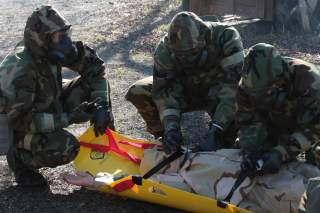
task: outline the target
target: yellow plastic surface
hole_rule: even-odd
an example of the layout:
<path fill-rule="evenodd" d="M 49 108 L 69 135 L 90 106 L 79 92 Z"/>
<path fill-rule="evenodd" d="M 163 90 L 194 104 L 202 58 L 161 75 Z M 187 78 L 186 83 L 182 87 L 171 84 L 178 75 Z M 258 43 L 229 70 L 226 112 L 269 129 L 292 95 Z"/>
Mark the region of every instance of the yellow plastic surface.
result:
<path fill-rule="evenodd" d="M 253 213 L 250 211 L 239 208 L 233 205 L 229 204 L 224 208 L 218 207 L 216 200 L 184 191 L 162 184 L 149 180 L 143 180 L 142 185 L 135 185 L 132 188 L 122 192 L 116 192 L 111 187 L 125 180 L 130 180 L 132 176 L 128 176 L 103 187 L 99 190 L 101 191 L 135 199 L 158 204 L 188 211 L 197 212 L 231 213 Z M 104 154 L 93 151 L 89 148 L 81 147 L 80 151 L 75 161 L 76 170 L 84 172 L 90 172 L 93 176 L 100 172 L 107 172 L 113 174 L 118 174 L 139 175 L 139 169 L 138 165 L 110 151 Z M 80 137 L 80 141 L 88 143 L 93 143 L 103 145 L 109 145 L 106 136 L 95 137 L 91 127 Z M 119 148 L 129 152 L 142 159 L 143 150 L 130 146 L 118 143 Z M 152 143 L 150 142 L 141 140 L 131 139 L 115 132 L 112 132 L 116 141 L 124 140 L 139 143 Z"/>

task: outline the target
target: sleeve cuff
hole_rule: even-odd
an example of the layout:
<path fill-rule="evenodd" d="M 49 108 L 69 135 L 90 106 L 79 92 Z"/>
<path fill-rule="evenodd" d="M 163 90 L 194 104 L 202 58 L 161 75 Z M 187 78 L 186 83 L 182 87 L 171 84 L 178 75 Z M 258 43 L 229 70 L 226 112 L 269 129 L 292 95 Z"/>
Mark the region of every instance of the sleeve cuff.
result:
<path fill-rule="evenodd" d="M 222 60 L 220 63 L 221 67 L 225 68 L 226 67 L 238 64 L 244 61 L 244 52 L 242 51 L 238 52 L 237 52 L 223 59 Z"/>
<path fill-rule="evenodd" d="M 301 149 L 301 151 L 305 151 L 309 150 L 312 146 L 312 144 L 309 140 L 303 133 L 299 132 L 294 132 L 296 133 L 291 134 L 291 138 L 295 140 L 299 145 Z"/>
<path fill-rule="evenodd" d="M 164 118 L 168 116 L 174 116 L 178 118 L 179 119 L 180 119 L 181 111 L 177 109 L 176 109 L 168 108 L 170 109 L 166 109 L 161 112 L 160 113 L 160 119 L 162 123 L 164 119 Z"/>

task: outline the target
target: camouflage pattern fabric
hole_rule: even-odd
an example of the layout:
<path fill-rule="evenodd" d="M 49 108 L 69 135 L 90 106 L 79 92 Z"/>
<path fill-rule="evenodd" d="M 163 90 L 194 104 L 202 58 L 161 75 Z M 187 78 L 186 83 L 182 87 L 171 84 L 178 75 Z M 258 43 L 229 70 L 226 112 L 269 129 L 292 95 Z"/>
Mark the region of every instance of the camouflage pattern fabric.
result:
<path fill-rule="evenodd" d="M 320 177 L 315 177 L 317 178 L 310 178 L 308 182 L 306 191 L 302 197 L 301 200 L 299 207 L 299 213 L 315 213 L 319 212 L 320 206 Z"/>
<path fill-rule="evenodd" d="M 320 170 L 314 166 L 300 162 L 292 162 L 288 164 L 283 166 L 277 174 L 269 175 L 257 176 L 255 179 L 255 184 L 254 186 L 245 198 L 239 205 L 240 207 L 245 208 L 257 213 L 298 213 L 298 209 L 301 197 L 306 189 L 305 183 L 309 181 L 307 179 L 316 177 L 320 175 Z"/>
<path fill-rule="evenodd" d="M 181 12 L 174 17 L 170 24 L 168 35 L 164 36 L 156 48 L 154 55 L 154 63 L 153 78 L 147 78 L 132 85 L 129 89 L 126 96 L 127 100 L 131 101 L 138 109 L 138 111 L 146 121 L 149 131 L 153 134 L 161 135 L 163 130 L 160 126 L 159 119 L 162 123 L 162 127 L 167 128 L 163 122 L 165 118 L 174 117 L 177 123 L 180 121 L 181 113 L 196 110 L 206 110 L 212 118 L 213 122 L 221 126 L 225 129 L 229 128 L 234 120 L 235 110 L 234 101 L 235 103 L 236 86 L 239 79 L 244 57 L 242 42 L 239 33 L 232 27 L 226 26 L 216 22 L 204 22 L 197 16 L 190 12 Z M 181 59 L 185 59 L 190 64 L 181 63 Z"/>
<path fill-rule="evenodd" d="M 75 137 L 61 129 L 69 125 L 68 114 L 75 107 L 85 101 L 90 101 L 99 98 L 103 101 L 111 108 L 109 85 L 105 75 L 105 68 L 102 61 L 92 49 L 80 42 L 75 42 L 79 53 L 77 61 L 68 68 L 80 74 L 78 78 L 73 80 L 67 84 L 62 85 L 61 66 L 53 64 L 47 59 L 48 44 L 51 34 L 55 32 L 67 29 L 71 27 L 61 15 L 56 10 L 49 6 L 43 6 L 32 13 L 27 21 L 24 34 L 24 40 L 18 44 L 13 52 L 8 55 L 0 65 L 1 111 L 7 113 L 9 122 L 14 131 L 14 146 L 19 150 L 18 153 L 27 165 L 36 167 L 49 166 L 54 166 L 68 162 L 74 158 L 79 146 Z M 40 159 L 33 159 L 36 155 Z"/>
<path fill-rule="evenodd" d="M 238 149 L 221 149 L 215 152 L 206 152 L 190 153 L 187 157 L 183 156 L 169 164 L 152 177 L 152 179 L 165 184 L 168 184 L 173 187 L 183 187 L 179 189 L 188 189 L 186 190 L 200 195 L 216 199 L 224 199 L 228 194 L 236 180 L 241 169 L 240 164 L 242 158 Z M 165 154 L 155 149 L 146 149 L 140 165 L 140 172 L 143 174 L 148 171 L 165 157 Z M 235 192 L 231 200 L 231 203 L 238 205 L 249 192 L 254 185 L 255 181 L 247 177 Z"/>
<path fill-rule="evenodd" d="M 242 149 L 248 152 L 254 152 L 258 150 L 267 150 L 274 148 L 280 151 L 283 156 L 283 161 L 294 160 L 299 153 L 309 150 L 315 144 L 319 142 L 320 134 L 319 124 L 320 102 L 320 71 L 318 67 L 302 60 L 280 56 L 273 46 L 266 44 L 257 44 L 251 48 L 245 59 L 245 63 L 243 73 L 239 85 L 239 89 L 237 95 L 237 123 L 240 127 L 238 138 L 239 143 Z"/>
<path fill-rule="evenodd" d="M 156 136 L 162 136 L 163 128 L 159 118 L 159 114 L 156 106 L 152 99 L 152 91 L 153 77 L 151 76 L 146 78 L 145 78 L 138 81 L 133 84 L 128 91 L 125 97 L 127 100 L 134 104 L 134 105 L 137 109 L 139 113 L 143 118 L 147 125 L 147 131 Z"/>
<path fill-rule="evenodd" d="M 37 169 L 43 167 L 55 167 L 61 165 L 66 164 L 72 161 L 76 156 L 80 148 L 78 141 L 75 136 L 65 130 L 61 129 L 56 131 L 48 133 L 28 133 L 22 140 L 16 141 L 14 145 L 17 151 L 17 156 L 24 164 L 26 166 L 31 169 Z M 15 132 L 17 136 L 20 134 Z"/>
<path fill-rule="evenodd" d="M 198 16 L 193 13 L 189 12 L 183 12 L 176 15 L 171 22 L 169 28 L 167 37 L 168 37 L 169 42 L 167 43 L 169 48 L 176 51 L 187 51 L 192 50 L 196 48 L 204 48 L 206 44 L 206 33 L 200 32 L 206 30 L 210 27 L 209 24 L 200 19 Z"/>
<path fill-rule="evenodd" d="M 241 151 L 236 149 L 221 149 L 215 152 L 201 152 L 189 154 L 186 161 L 184 155 L 152 176 L 152 180 L 183 190 L 216 199 L 224 199 L 227 195 L 239 175 L 242 158 Z M 231 203 L 258 213 L 272 213 L 276 212 L 287 213 L 294 213 L 298 212 L 298 206 L 302 195 L 306 189 L 305 184 L 309 178 L 320 176 L 320 170 L 311 165 L 299 162 L 292 162 L 281 167 L 279 173 L 271 175 L 257 176 L 252 179 L 247 178 L 235 192 L 231 200 Z M 148 171 L 165 157 L 165 154 L 155 149 L 146 149 L 140 165 L 140 172 L 143 174 Z"/>

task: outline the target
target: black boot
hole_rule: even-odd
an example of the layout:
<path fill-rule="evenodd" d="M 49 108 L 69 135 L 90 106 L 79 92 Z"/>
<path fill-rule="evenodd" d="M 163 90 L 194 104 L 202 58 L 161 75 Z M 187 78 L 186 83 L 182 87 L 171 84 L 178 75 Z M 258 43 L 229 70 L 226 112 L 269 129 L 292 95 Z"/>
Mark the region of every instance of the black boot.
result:
<path fill-rule="evenodd" d="M 16 150 L 11 146 L 8 151 L 7 156 L 7 160 L 9 167 L 13 172 L 14 174 L 15 180 L 18 186 L 25 187 L 40 187 L 47 188 L 49 187 L 47 182 L 45 178 L 35 169 L 28 168 L 17 156 L 16 154 Z"/>

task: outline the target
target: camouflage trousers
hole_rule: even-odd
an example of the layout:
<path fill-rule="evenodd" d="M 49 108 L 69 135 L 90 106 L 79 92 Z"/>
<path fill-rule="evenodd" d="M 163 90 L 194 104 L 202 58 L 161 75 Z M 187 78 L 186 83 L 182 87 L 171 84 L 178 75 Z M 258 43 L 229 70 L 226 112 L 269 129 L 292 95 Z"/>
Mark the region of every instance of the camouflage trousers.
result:
<path fill-rule="evenodd" d="M 153 77 L 151 76 L 146 78 L 139 80 L 132 85 L 127 92 L 126 96 L 125 96 L 127 100 L 131 102 L 137 109 L 139 113 L 142 117 L 146 123 L 147 127 L 147 131 L 154 135 L 156 137 L 162 136 L 164 131 L 159 117 L 159 113 L 157 107 L 152 99 L 151 90 L 152 92 Z M 214 108 L 213 105 L 218 104 L 218 99 L 215 103 L 201 103 L 195 104 L 185 103 L 182 105 L 186 106 L 182 109 L 182 113 L 203 110 L 207 111 L 209 114 L 212 113 L 211 109 Z M 236 128 L 233 122 L 226 130 L 223 137 L 224 137 L 225 145 L 228 146 L 234 143 L 236 132 Z"/>
<path fill-rule="evenodd" d="M 35 133 L 14 131 L 13 136 L 13 143 L 10 148 L 14 150 L 11 154 L 14 153 L 15 156 L 9 156 L 9 151 L 7 156 L 8 158 L 13 157 L 17 158 L 21 162 L 23 163 L 23 167 L 26 167 L 30 169 L 37 169 L 43 167 L 54 167 L 72 162 L 76 156 L 79 150 L 80 146 L 76 137 L 64 129 L 60 129 L 53 132 L 45 133 Z M 89 89 L 79 76 L 64 84 L 63 83 L 62 93 L 63 111 L 69 112 L 81 103 L 85 101 L 89 101 L 90 95 Z M 111 126 L 113 127 L 113 115 L 112 118 Z M 10 168 L 14 170 L 17 168 Z M 17 167 L 21 167 L 21 165 Z"/>
<path fill-rule="evenodd" d="M 163 127 L 160 120 L 158 111 L 156 106 L 152 99 L 152 97 L 151 93 L 152 89 L 153 77 L 151 76 L 146 78 L 139 80 L 132 85 L 127 92 L 125 98 L 133 104 L 137 109 L 139 113 L 142 117 L 146 123 L 147 127 L 147 131 L 156 136 L 156 137 L 161 136 L 162 136 L 163 132 Z"/>

